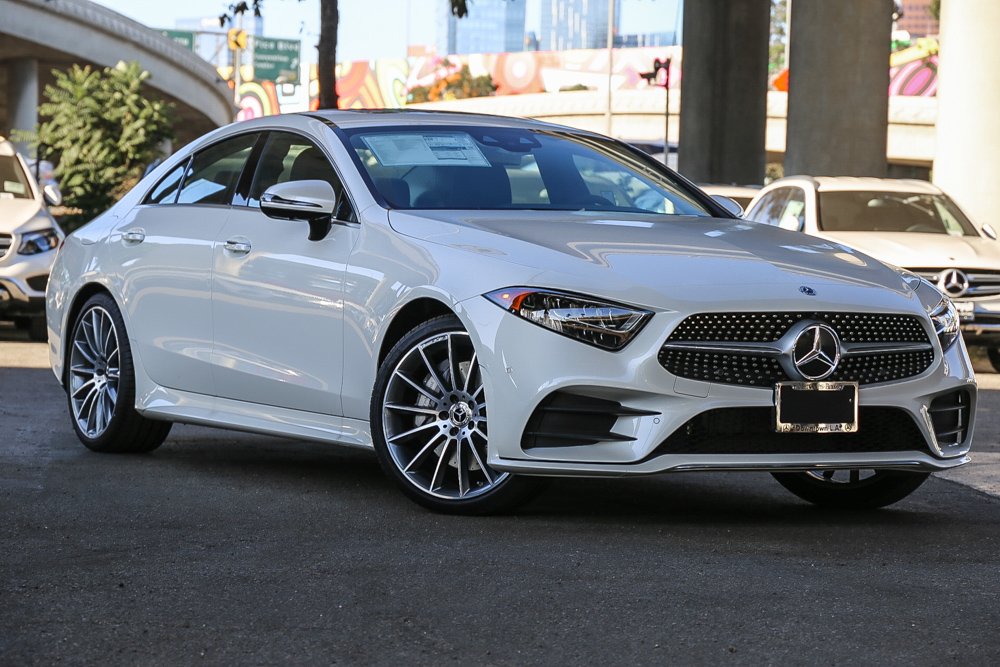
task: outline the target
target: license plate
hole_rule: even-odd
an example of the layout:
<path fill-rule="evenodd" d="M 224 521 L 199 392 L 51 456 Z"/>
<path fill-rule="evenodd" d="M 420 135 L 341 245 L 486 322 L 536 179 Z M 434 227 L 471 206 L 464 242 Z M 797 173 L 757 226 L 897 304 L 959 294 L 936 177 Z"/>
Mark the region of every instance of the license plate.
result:
<path fill-rule="evenodd" d="M 858 428 L 858 384 L 850 382 L 784 382 L 776 384 L 774 396 L 776 421 L 775 428 L 777 432 L 804 432 L 819 433 L 856 432 Z"/>
<path fill-rule="evenodd" d="M 967 301 L 953 301 L 954 304 L 958 313 L 961 322 L 965 322 L 974 321 L 975 317 L 974 308 L 974 303 Z"/>

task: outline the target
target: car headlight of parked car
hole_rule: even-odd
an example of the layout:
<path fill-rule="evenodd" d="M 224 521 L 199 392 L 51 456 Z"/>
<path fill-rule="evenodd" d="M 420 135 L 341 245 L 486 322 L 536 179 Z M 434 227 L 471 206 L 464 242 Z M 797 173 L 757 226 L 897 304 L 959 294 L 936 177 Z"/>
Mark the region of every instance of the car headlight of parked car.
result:
<path fill-rule="evenodd" d="M 652 316 L 652 312 L 624 305 L 602 301 L 570 293 L 524 287 L 513 287 L 488 293 L 485 297 L 506 310 L 533 323 L 605 350 L 619 351 L 634 338 Z"/>
<path fill-rule="evenodd" d="M 53 250 L 59 246 L 60 240 L 58 232 L 53 228 L 49 228 L 43 230 L 28 232 L 22 235 L 22 240 L 17 253 L 24 255 L 33 255 Z"/>

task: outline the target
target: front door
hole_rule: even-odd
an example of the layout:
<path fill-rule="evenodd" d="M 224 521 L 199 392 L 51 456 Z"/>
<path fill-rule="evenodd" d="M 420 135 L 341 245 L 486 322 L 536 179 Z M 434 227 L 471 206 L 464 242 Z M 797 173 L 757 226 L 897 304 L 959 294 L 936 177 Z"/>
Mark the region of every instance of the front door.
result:
<path fill-rule="evenodd" d="M 333 415 L 342 415 L 340 395 L 343 363 L 343 282 L 347 260 L 358 235 L 358 227 L 340 181 L 328 158 L 314 141 L 294 133 L 270 132 L 258 162 L 246 205 L 234 207 L 214 249 L 213 306 L 215 330 L 212 360 L 218 396 L 255 403 Z M 325 240 L 308 241 L 308 223 L 270 219 L 259 210 L 260 195 L 274 183 L 315 179 L 330 181 L 339 197 L 338 217 L 346 224 L 335 224 Z"/>

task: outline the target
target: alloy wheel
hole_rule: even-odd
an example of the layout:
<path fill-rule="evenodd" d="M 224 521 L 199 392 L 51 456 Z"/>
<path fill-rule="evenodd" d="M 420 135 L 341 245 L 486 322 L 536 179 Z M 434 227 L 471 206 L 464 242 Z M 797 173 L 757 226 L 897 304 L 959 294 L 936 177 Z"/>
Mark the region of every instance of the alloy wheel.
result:
<path fill-rule="evenodd" d="M 856 484 L 864 482 L 867 482 L 877 476 L 877 471 L 873 469 L 828 469 L 819 471 L 808 471 L 806 474 L 813 479 L 820 482 L 829 484 L 838 485 Z"/>
<path fill-rule="evenodd" d="M 118 335 L 111 315 L 103 307 L 95 306 L 84 312 L 79 319 L 73 335 L 69 369 L 69 390 L 73 416 L 81 432 L 89 438 L 98 438 L 107 430 L 117 404 L 120 378 L 120 349 Z"/>
<path fill-rule="evenodd" d="M 480 496 L 496 488 L 509 477 L 508 473 L 497 472 L 486 465 L 488 436 L 486 395 L 481 372 L 468 332 L 454 331 L 431 336 L 411 347 L 394 368 L 383 398 L 383 433 L 392 461 L 406 480 L 423 492 L 446 500 L 465 500 Z"/>

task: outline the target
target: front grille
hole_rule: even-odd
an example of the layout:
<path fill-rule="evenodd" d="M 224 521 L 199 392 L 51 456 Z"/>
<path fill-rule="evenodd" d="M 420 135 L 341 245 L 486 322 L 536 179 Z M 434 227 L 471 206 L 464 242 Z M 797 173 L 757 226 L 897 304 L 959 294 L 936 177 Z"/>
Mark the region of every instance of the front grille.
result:
<path fill-rule="evenodd" d="M 1000 295 L 1000 271 L 979 269 L 958 269 L 965 274 L 969 283 L 966 293 L 957 298 L 965 298 L 986 297 Z M 942 273 L 949 269 L 943 268 L 919 268 L 912 271 L 936 285 L 939 283 Z"/>
<path fill-rule="evenodd" d="M 967 390 L 959 390 L 936 398 L 930 403 L 929 411 L 938 443 L 942 447 L 957 446 L 965 440 L 970 421 L 971 397 Z"/>
<path fill-rule="evenodd" d="M 778 433 L 774 431 L 774 413 L 771 407 L 725 408 L 709 410 L 689 420 L 656 448 L 649 458 L 665 454 L 728 454 L 737 455 L 770 454 L 860 453 L 910 451 L 927 451 L 926 441 L 911 416 L 899 408 L 863 406 L 859 408 L 858 431 L 854 433 Z"/>
<path fill-rule="evenodd" d="M 781 381 L 793 380 L 784 371 L 775 356 L 746 350 L 717 350 L 671 348 L 669 343 L 699 343 L 710 347 L 712 343 L 736 344 L 743 343 L 772 343 L 779 340 L 794 324 L 804 319 L 823 322 L 835 329 L 842 342 L 848 344 L 924 344 L 926 349 L 899 350 L 843 357 L 829 381 L 850 381 L 866 384 L 894 381 L 918 375 L 931 365 L 935 356 L 927 334 L 918 316 L 902 314 L 798 312 L 794 313 L 709 313 L 693 315 L 682 321 L 668 338 L 657 358 L 666 370 L 680 377 L 716 383 L 766 387 Z"/>
<path fill-rule="evenodd" d="M 8 234 L 0 234 L 0 258 L 4 257 L 8 252 L 12 243 L 12 236 Z"/>
<path fill-rule="evenodd" d="M 523 449 L 591 445 L 603 442 L 632 441 L 636 438 L 612 432 L 619 418 L 659 414 L 658 413 L 626 407 L 616 401 L 571 393 L 566 391 L 557 391 L 546 397 L 534 411 L 526 426 L 521 443 Z"/>

